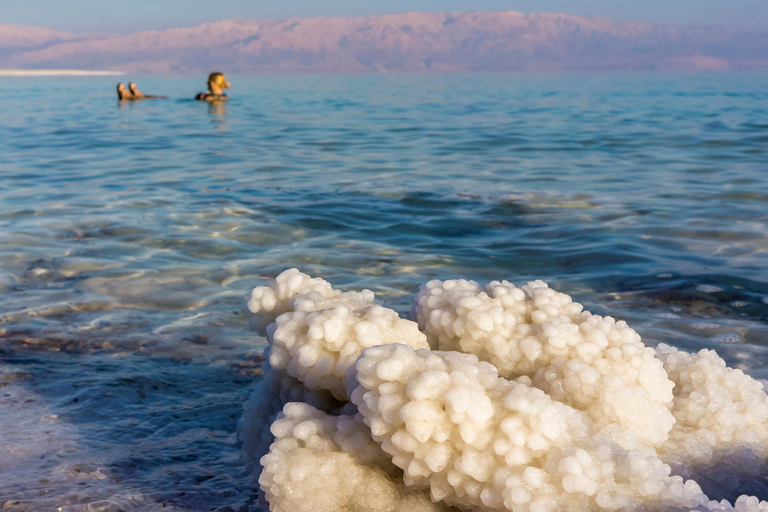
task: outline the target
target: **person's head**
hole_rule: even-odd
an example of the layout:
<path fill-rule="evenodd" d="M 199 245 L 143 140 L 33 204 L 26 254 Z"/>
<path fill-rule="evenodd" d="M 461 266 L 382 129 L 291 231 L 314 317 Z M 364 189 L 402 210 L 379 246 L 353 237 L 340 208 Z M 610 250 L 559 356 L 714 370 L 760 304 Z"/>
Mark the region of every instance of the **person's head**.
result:
<path fill-rule="evenodd" d="M 138 96 L 140 93 L 135 83 L 131 82 L 128 85 L 128 89 L 131 94 L 135 96 Z"/>
<path fill-rule="evenodd" d="M 214 72 L 209 75 L 208 80 L 208 89 L 210 93 L 215 94 L 220 94 L 226 89 L 230 87 L 230 85 L 223 74 L 219 72 Z"/>

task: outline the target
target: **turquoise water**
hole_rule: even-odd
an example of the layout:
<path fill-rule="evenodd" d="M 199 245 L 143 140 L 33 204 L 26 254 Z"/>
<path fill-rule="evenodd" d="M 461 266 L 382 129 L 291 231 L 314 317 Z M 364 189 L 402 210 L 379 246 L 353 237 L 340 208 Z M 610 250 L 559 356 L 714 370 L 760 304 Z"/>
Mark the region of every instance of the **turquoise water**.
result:
<path fill-rule="evenodd" d="M 230 103 L 214 106 L 187 100 L 202 88 L 203 79 L 133 77 L 145 93 L 168 94 L 172 99 L 119 105 L 114 97 L 114 78 L 0 78 L 0 425 L 11 451 L 0 453 L 0 501 L 12 509 L 141 510 L 164 505 L 190 510 L 256 510 L 256 491 L 233 435 L 241 404 L 254 384 L 264 340 L 248 330 L 243 294 L 292 265 L 345 289 L 366 287 L 404 314 L 418 285 L 432 278 L 508 279 L 517 283 L 540 277 L 597 313 L 624 318 L 652 345 L 662 341 L 689 349 L 716 348 L 730 363 L 764 379 L 768 371 L 768 74 L 667 75 L 601 74 L 596 75 L 348 76 L 234 76 Z"/>

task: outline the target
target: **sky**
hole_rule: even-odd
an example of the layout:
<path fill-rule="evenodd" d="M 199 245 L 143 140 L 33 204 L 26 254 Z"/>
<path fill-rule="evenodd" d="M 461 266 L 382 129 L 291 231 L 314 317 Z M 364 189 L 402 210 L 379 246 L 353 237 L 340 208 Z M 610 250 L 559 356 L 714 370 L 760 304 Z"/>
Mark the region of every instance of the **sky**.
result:
<path fill-rule="evenodd" d="M 154 30 L 197 25 L 201 23 L 233 18 L 252 19 L 274 19 L 293 17 L 336 16 L 359 16 L 405 12 L 468 11 L 472 10 L 487 11 L 514 10 L 524 12 L 564 12 L 577 15 L 609 17 L 616 20 L 694 25 L 723 24 L 745 28 L 768 30 L 768 0 L 95 0 L 0 0 L 4 4 L 0 14 L 0 24 L 18 24 L 38 26 L 69 32 L 102 32 L 125 33 L 150 29 Z"/>

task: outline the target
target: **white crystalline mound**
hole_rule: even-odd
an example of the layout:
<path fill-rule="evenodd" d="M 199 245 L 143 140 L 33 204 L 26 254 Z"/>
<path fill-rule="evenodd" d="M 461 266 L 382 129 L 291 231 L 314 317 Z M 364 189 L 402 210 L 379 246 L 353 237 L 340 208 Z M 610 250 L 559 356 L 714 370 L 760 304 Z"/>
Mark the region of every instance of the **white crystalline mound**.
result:
<path fill-rule="evenodd" d="M 344 292 L 293 269 L 247 296 L 257 324 L 267 332 L 271 353 L 264 377 L 245 406 L 238 434 L 251 458 L 257 458 L 274 436 L 265 428 L 286 401 L 308 402 L 337 416 L 330 416 L 307 404 L 287 404 L 284 418 L 274 422 L 275 441 L 262 461 L 269 470 L 256 470 L 271 512 L 432 511 L 454 506 L 475 511 L 507 510 L 517 512 L 640 510 L 674 512 L 768 512 L 768 503 L 739 493 L 768 496 L 768 400 L 761 383 L 727 366 L 713 351 L 688 354 L 662 345 L 656 350 L 644 346 L 636 332 L 623 322 L 582 311 L 582 307 L 539 280 L 518 288 L 504 281 L 482 287 L 471 281 L 433 281 L 422 287 L 412 312 L 418 326 L 377 303 L 372 291 Z M 339 408 L 350 395 L 354 403 Z"/>
<path fill-rule="evenodd" d="M 707 486 L 714 485 L 728 492 L 756 478 L 765 491 L 764 478 L 768 461 L 768 397 L 761 382 L 736 369 L 727 367 L 725 361 L 713 351 L 704 349 L 694 355 L 661 343 L 656 350 L 658 356 L 675 385 L 672 411 L 676 419 L 668 441 L 659 450 L 663 457 L 680 471 L 706 480 L 709 474 L 717 475 L 713 483 L 706 482 Z"/>
<path fill-rule="evenodd" d="M 280 302 L 273 309 L 285 310 L 266 330 L 271 352 L 269 358 L 271 366 L 278 370 L 286 370 L 289 375 L 301 381 L 307 388 L 317 390 L 329 390 L 338 400 L 348 400 L 346 393 L 346 371 L 366 347 L 396 343 L 402 343 L 418 348 L 428 348 L 426 336 L 420 332 L 416 323 L 399 317 L 395 311 L 376 304 L 373 292 L 366 290 L 359 292 L 340 292 L 297 272 L 285 271 L 277 279 L 274 286 L 280 290 L 276 297 L 290 297 L 287 304 Z M 269 291 L 256 293 L 252 294 L 262 297 L 261 308 L 264 297 L 271 297 Z M 302 287 L 304 282 L 309 290 L 293 294 Z"/>
<path fill-rule="evenodd" d="M 291 268 L 283 272 L 265 285 L 254 288 L 251 293 L 246 296 L 247 307 L 254 315 L 252 327 L 263 334 L 267 325 L 271 323 L 281 314 L 293 309 L 290 302 L 296 296 L 313 292 L 318 297 L 324 297 L 339 296 L 341 292 L 334 290 L 330 283 L 321 278 L 313 278 L 295 268 Z"/>
<path fill-rule="evenodd" d="M 404 470 L 404 482 L 408 485 L 429 485 L 432 499 L 477 510 L 512 510 L 516 512 L 553 512 L 559 510 L 618 510 L 647 504 L 667 508 L 704 506 L 707 500 L 695 482 L 670 475 L 670 468 L 657 457 L 626 450 L 614 443 L 610 437 L 594 437 L 581 412 L 548 397 L 542 390 L 501 378 L 493 365 L 478 361 L 477 356 L 452 352 L 416 351 L 404 345 L 390 345 L 367 349 L 355 365 L 357 385 L 351 395 L 374 438 L 392 458 L 393 463 Z"/>
<path fill-rule="evenodd" d="M 699 441 L 714 446 L 721 446 L 737 443 L 762 446 L 768 456 L 768 398 L 761 382 L 745 374 L 741 370 L 728 367 L 723 359 L 713 351 L 704 349 L 695 354 L 687 353 L 661 343 L 655 350 L 670 378 L 675 382 L 674 397 L 672 411 L 677 421 L 672 433 L 694 433 Z"/>
<path fill-rule="evenodd" d="M 580 304 L 572 302 L 571 296 L 551 290 L 543 281 L 535 281 L 519 288 L 506 281 L 494 281 L 484 287 L 467 280 L 442 281 L 433 280 L 420 288 L 412 313 L 434 348 L 474 354 L 497 367 L 503 376 L 513 378 L 523 375 L 531 378 L 533 385 L 545 391 L 553 398 L 585 412 L 599 427 L 612 434 L 621 445 L 627 448 L 641 448 L 645 445 L 657 446 L 665 442 L 675 420 L 669 410 L 673 385 L 651 348 L 644 347 L 639 335 L 624 322 L 583 312 Z"/>
<path fill-rule="evenodd" d="M 768 512 L 768 502 L 759 500 L 757 497 L 742 495 L 737 498 L 733 505 L 724 500 L 720 502 L 714 501 L 710 501 L 706 506 L 695 509 L 696 511 L 717 512 Z"/>
<path fill-rule="evenodd" d="M 306 404 L 289 402 L 272 426 L 272 431 L 276 439 L 269 452 L 262 460 L 264 468 L 259 481 L 272 512 L 443 512 L 450 510 L 445 504 L 433 504 L 424 490 L 405 488 L 395 469 L 376 443 L 372 441 L 369 430 L 358 416 L 330 416 Z"/>
<path fill-rule="evenodd" d="M 332 397 L 329 392 L 309 390 L 294 378 L 289 376 L 285 371 L 274 370 L 266 359 L 262 365 L 262 378 L 256 385 L 249 398 L 243 405 L 243 414 L 238 422 L 237 431 L 238 440 L 242 443 L 243 450 L 254 465 L 254 474 L 257 480 L 261 471 L 260 460 L 268 451 L 274 439 L 270 431 L 270 426 L 286 404 L 290 402 L 303 402 L 325 412 L 337 412 L 343 405 Z M 269 357 L 267 352 L 264 357 Z"/>

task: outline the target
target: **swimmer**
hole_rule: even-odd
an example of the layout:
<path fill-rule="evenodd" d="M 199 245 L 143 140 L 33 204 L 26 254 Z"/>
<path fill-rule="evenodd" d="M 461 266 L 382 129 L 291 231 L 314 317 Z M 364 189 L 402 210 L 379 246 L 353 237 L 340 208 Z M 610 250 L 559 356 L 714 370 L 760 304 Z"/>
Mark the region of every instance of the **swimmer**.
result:
<path fill-rule="evenodd" d="M 195 99 L 201 101 L 223 101 L 228 100 L 228 96 L 223 91 L 231 86 L 230 85 L 223 74 L 218 72 L 214 72 L 209 75 L 207 84 L 208 92 L 206 93 L 200 93 L 195 96 Z"/>
<path fill-rule="evenodd" d="M 167 96 L 147 95 L 144 94 L 139 91 L 135 83 L 131 82 L 128 85 L 128 89 L 131 95 L 130 99 L 134 100 L 151 99 L 167 99 Z"/>

